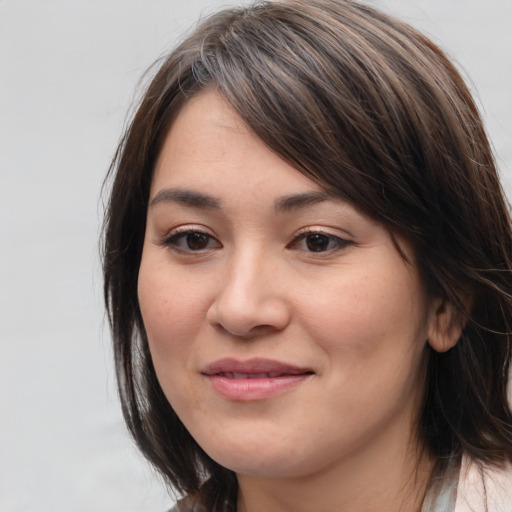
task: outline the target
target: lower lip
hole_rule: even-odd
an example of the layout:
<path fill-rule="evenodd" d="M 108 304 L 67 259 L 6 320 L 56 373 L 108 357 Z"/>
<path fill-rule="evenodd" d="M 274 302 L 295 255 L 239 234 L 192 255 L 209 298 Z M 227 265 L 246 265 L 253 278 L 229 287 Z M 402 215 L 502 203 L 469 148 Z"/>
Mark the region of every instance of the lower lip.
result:
<path fill-rule="evenodd" d="M 273 397 L 289 390 L 297 386 L 311 376 L 311 374 L 300 374 L 271 378 L 239 379 L 233 379 L 218 375 L 212 375 L 207 377 L 215 391 L 228 400 L 237 401 L 251 401 L 264 400 Z"/>

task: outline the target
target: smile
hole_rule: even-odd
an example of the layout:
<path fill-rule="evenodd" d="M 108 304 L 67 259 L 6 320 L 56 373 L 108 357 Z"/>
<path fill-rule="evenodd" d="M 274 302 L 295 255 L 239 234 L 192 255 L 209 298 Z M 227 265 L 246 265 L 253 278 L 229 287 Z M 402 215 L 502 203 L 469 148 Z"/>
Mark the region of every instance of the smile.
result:
<path fill-rule="evenodd" d="M 240 373 L 228 372 L 226 373 L 221 373 L 216 375 L 221 376 L 231 379 L 239 380 L 244 379 L 262 379 L 275 378 L 290 375 L 276 372 L 258 373 Z"/>
<path fill-rule="evenodd" d="M 312 370 L 289 365 L 274 361 L 261 359 L 255 359 L 243 362 L 230 359 L 225 359 L 211 364 L 203 373 L 208 380 L 215 392 L 224 398 L 231 401 L 255 401 L 268 399 L 290 390 L 306 380 L 314 374 Z"/>

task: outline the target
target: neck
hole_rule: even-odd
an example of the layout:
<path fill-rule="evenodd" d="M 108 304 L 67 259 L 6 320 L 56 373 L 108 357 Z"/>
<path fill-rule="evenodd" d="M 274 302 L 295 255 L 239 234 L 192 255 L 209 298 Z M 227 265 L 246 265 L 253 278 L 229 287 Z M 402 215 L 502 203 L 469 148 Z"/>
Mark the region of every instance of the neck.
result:
<path fill-rule="evenodd" d="M 347 457 L 341 462 L 312 474 L 290 478 L 271 479 L 246 475 L 237 475 L 239 486 L 237 510 L 241 512 L 283 512 L 292 510 L 296 512 L 392 512 L 420 512 L 433 467 L 433 460 L 421 450 L 418 444 L 404 443 L 403 439 L 397 452 L 395 442 L 376 447 L 380 451 L 352 456 Z"/>

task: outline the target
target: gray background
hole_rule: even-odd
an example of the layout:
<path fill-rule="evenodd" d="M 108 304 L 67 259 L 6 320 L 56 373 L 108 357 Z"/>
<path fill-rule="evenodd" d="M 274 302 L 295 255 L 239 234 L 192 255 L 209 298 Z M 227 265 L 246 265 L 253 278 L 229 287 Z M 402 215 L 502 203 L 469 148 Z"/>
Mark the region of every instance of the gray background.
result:
<path fill-rule="evenodd" d="M 123 427 L 115 390 L 108 335 L 103 314 L 97 242 L 102 212 L 100 189 L 142 72 L 177 39 L 199 16 L 227 3 L 210 0 L 44 0 L 0 0 L 0 459 L 0 512 L 81 512 L 126 511 L 164 512 L 172 503 L 162 485 L 133 448 Z M 370 3 L 386 8 L 427 32 L 453 55 L 472 82 L 494 143 L 507 192 L 512 194 L 512 0 L 382 0 Z"/>

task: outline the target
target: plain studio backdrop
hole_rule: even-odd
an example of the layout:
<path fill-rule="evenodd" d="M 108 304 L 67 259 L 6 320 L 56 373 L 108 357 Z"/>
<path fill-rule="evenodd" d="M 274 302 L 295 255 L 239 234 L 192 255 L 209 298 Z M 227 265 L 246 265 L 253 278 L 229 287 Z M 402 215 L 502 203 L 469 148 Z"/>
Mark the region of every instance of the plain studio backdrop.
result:
<path fill-rule="evenodd" d="M 0 351 L 0 512 L 165 512 L 174 502 L 133 446 L 123 424 L 116 394 L 110 342 L 102 305 L 100 268 L 97 245 L 102 214 L 100 188 L 143 71 L 164 52 L 200 17 L 227 3 L 213 0 L 0 0 Z M 478 96 L 497 155 L 507 193 L 512 195 L 512 0 L 381 0 L 368 2 L 387 9 L 428 33 L 456 59 Z"/>

